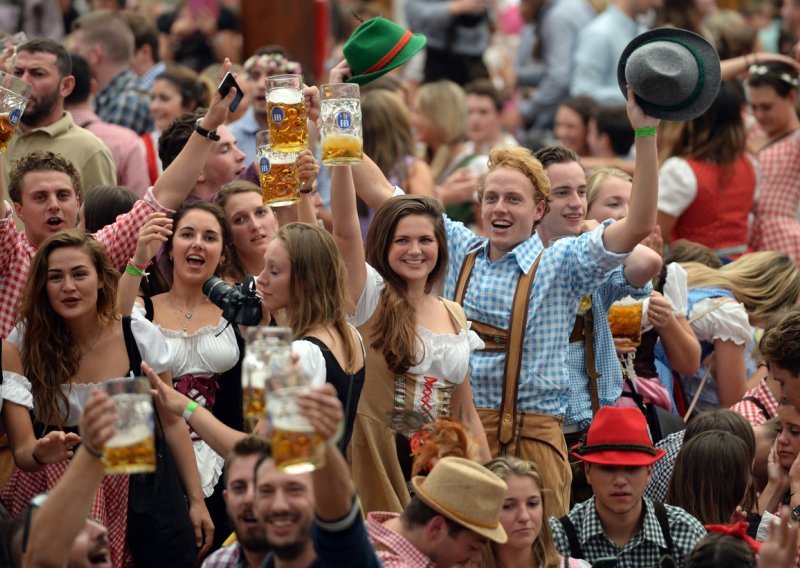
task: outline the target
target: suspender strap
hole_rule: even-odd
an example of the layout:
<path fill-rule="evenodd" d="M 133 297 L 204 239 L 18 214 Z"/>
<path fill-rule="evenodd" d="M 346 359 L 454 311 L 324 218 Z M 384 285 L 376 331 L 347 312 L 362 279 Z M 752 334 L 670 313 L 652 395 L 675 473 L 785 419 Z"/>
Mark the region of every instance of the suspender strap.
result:
<path fill-rule="evenodd" d="M 591 306 L 585 313 L 576 315 L 575 323 L 569 338 L 570 343 L 583 342 L 585 353 L 585 368 L 588 379 L 588 384 L 591 402 L 592 414 L 595 415 L 599 409 L 599 397 L 597 380 L 600 376 L 596 369 L 594 347 L 593 311 Z"/>
<path fill-rule="evenodd" d="M 588 377 L 588 383 L 593 417 L 597 413 L 600 407 L 598 389 L 598 379 L 600 376 L 596 369 L 594 347 L 593 308 L 593 306 L 588 309 L 584 315 L 584 337 L 585 367 Z"/>
<path fill-rule="evenodd" d="M 673 550 L 674 546 L 670 531 L 667 512 L 666 508 L 662 502 L 653 502 L 654 512 L 662 531 L 663 536 L 667 545 L 667 554 L 673 557 Z"/>
<path fill-rule="evenodd" d="M 771 419 L 772 417 L 763 402 L 759 399 L 753 396 L 747 396 L 742 399 L 742 401 L 748 401 L 754 404 L 759 410 L 767 420 Z"/>
<path fill-rule="evenodd" d="M 563 528 L 569 544 L 570 550 L 568 554 L 565 554 L 565 557 L 571 557 L 575 559 L 583 559 L 583 555 L 582 548 L 579 541 L 575 527 L 568 515 L 564 515 L 558 519 Z"/>
<path fill-rule="evenodd" d="M 525 337 L 525 330 L 528 317 L 528 309 L 530 301 L 530 291 L 542 254 L 541 252 L 537 257 L 528 273 L 521 274 L 518 280 L 512 305 L 512 309 L 510 317 L 508 337 L 509 344 L 505 359 L 504 380 L 504 388 L 500 411 L 500 418 L 498 430 L 498 438 L 501 448 L 501 454 L 505 454 L 505 447 L 512 441 L 516 422 L 516 409 L 523 345 Z"/>
<path fill-rule="evenodd" d="M 456 284 L 453 301 L 463 306 L 463 301 L 475 262 L 479 250 L 475 250 L 465 256 L 459 274 Z"/>

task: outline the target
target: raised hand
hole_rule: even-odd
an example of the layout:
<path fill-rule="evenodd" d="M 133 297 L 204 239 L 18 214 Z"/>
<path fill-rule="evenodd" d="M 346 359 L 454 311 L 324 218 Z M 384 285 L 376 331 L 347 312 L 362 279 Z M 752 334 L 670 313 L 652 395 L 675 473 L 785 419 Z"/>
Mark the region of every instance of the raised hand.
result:
<path fill-rule="evenodd" d="M 71 458 L 74 454 L 74 449 L 81 441 L 81 437 L 74 433 L 66 433 L 62 431 L 53 431 L 42 437 L 37 440 L 34 449 L 34 454 L 37 460 L 42 463 L 56 463 Z"/>
<path fill-rule="evenodd" d="M 634 129 L 645 127 L 657 127 L 660 122 L 659 119 L 648 116 L 641 108 L 636 101 L 634 91 L 629 85 L 627 88 L 628 93 L 627 108 L 628 117 L 631 125 Z"/>
<path fill-rule="evenodd" d="M 148 219 L 139 232 L 136 249 L 132 258 L 136 266 L 146 266 L 172 233 L 172 219 L 160 212 L 154 212 L 149 215 Z"/>
<path fill-rule="evenodd" d="M 311 188 L 320 171 L 319 163 L 315 159 L 313 154 L 309 149 L 305 149 L 298 154 L 297 163 L 297 167 L 300 180 L 300 189 L 302 190 Z"/>

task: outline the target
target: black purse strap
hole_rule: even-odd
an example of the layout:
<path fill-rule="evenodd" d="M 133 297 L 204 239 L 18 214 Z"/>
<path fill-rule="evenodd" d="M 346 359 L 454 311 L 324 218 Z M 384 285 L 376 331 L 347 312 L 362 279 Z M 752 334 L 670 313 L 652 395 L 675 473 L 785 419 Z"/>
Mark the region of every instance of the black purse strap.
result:
<path fill-rule="evenodd" d="M 761 400 L 753 396 L 747 396 L 742 399 L 742 401 L 748 401 L 754 404 L 764 416 L 766 420 L 773 418 L 764 404 Z"/>

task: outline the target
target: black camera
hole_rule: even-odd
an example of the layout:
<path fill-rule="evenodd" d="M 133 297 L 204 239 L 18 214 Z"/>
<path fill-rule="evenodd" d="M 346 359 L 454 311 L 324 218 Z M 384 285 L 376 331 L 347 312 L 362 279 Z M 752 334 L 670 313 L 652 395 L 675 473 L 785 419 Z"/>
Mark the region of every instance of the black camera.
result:
<path fill-rule="evenodd" d="M 224 318 L 233 323 L 244 325 L 257 325 L 262 319 L 261 299 L 256 292 L 255 279 L 252 275 L 247 275 L 243 284 L 239 285 L 232 285 L 218 277 L 212 276 L 203 284 L 203 292 L 213 304 L 222 309 Z"/>

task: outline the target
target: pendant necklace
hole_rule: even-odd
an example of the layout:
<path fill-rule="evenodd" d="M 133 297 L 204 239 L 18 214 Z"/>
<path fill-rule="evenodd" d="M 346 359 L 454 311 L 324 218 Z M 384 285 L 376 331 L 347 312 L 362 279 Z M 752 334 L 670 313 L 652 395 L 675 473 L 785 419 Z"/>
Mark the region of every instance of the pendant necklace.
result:
<path fill-rule="evenodd" d="M 170 290 L 168 293 L 169 302 L 175 314 L 179 316 L 178 319 L 181 320 L 180 316 L 183 316 L 187 320 L 191 320 L 196 310 L 208 302 L 208 297 L 204 297 L 204 299 L 195 305 L 188 311 L 179 308 L 174 304 Z M 183 332 L 188 332 L 188 321 L 182 321 L 181 323 Z"/>

